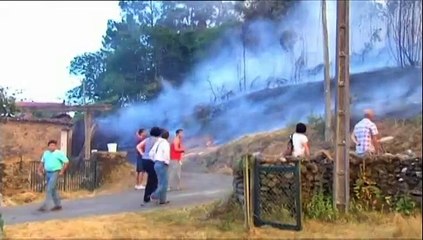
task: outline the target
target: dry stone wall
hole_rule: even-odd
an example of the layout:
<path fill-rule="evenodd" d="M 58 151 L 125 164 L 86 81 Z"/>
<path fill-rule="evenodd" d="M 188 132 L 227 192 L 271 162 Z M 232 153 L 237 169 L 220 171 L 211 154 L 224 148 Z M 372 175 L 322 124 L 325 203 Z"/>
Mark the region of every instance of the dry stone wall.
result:
<path fill-rule="evenodd" d="M 368 181 L 374 183 L 377 188 L 380 189 L 382 196 L 389 196 L 394 197 L 406 195 L 415 196 L 415 199 L 420 199 L 419 205 L 421 204 L 422 186 L 422 158 L 408 155 L 396 155 L 386 154 L 382 156 L 369 157 L 363 159 L 352 157 L 350 164 L 350 184 L 351 196 L 354 196 L 354 187 L 361 173 L 365 173 Z M 327 194 L 332 194 L 333 170 L 333 160 L 323 157 L 301 162 L 301 178 L 302 198 L 303 202 L 309 202 L 313 195 L 321 191 Z M 236 198 L 242 203 L 244 199 L 244 185 L 242 165 L 239 161 L 233 168 L 234 177 L 233 182 L 233 188 Z M 277 188 L 278 185 L 285 184 L 273 177 L 272 179 L 265 179 L 261 182 L 268 188 Z M 287 164 L 280 161 L 275 161 L 270 164 Z M 298 161 L 295 158 L 288 161 Z M 261 163 L 265 165 L 270 163 Z"/>

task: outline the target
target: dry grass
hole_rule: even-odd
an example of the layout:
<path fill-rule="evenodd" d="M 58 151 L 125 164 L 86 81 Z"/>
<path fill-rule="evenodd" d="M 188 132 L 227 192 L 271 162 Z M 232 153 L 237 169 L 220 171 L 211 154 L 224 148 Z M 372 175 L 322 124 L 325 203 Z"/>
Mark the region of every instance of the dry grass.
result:
<path fill-rule="evenodd" d="M 289 135 L 294 131 L 293 127 L 270 132 L 266 132 L 248 135 L 219 147 L 206 152 L 201 155 L 196 155 L 193 160 L 202 162 L 213 170 L 231 167 L 234 160 L 238 160 L 241 156 L 248 153 L 261 152 L 266 155 L 272 156 L 280 154 L 285 148 Z M 384 144 L 385 149 L 390 153 L 403 153 L 410 149 L 418 156 L 422 156 L 422 121 L 420 115 L 414 119 L 408 120 L 384 120 L 377 123 L 381 136 L 395 136 L 394 141 Z M 332 146 L 322 140 L 322 134 L 324 125 L 320 122 L 316 125 L 310 125 L 307 134 L 309 138 L 311 146 L 311 152 L 315 153 L 319 150 L 326 149 L 333 154 Z"/>
<path fill-rule="evenodd" d="M 84 190 L 68 192 L 60 192 L 61 199 L 73 199 L 94 197 L 99 195 L 115 193 L 130 189 L 134 187 L 135 181 L 135 170 L 134 166 L 128 163 L 126 163 L 116 167 L 111 175 L 107 178 L 105 183 L 98 189 L 92 192 L 90 191 Z M 44 193 L 23 191 L 13 192 L 13 194 L 9 194 L 4 196 L 3 203 L 6 206 L 15 206 L 30 203 L 43 201 L 45 196 Z M 144 183 L 146 182 L 147 176 L 146 174 L 144 178 Z"/>
<path fill-rule="evenodd" d="M 157 210 L 146 213 L 126 213 L 115 215 L 91 217 L 67 220 L 57 220 L 35 223 L 31 223 L 7 226 L 5 230 L 6 239 L 26 238 L 36 236 L 41 239 L 78 238 L 88 238 L 105 239 L 122 238 L 177 239 L 205 239 L 209 238 L 234 239 L 245 239 L 249 238 L 260 239 L 268 239 L 297 238 L 301 239 L 314 238 L 327 238 L 362 239 L 368 239 L 372 238 L 383 239 L 391 238 L 422 239 L 422 216 L 404 217 L 397 214 L 386 215 L 370 214 L 365 218 L 359 220 L 340 223 L 328 223 L 312 220 L 305 222 L 303 231 L 299 232 L 284 231 L 271 228 L 256 228 L 248 233 L 244 231 L 242 222 L 239 217 L 228 214 L 212 218 L 208 216 L 212 205 L 205 205 L 199 207 L 175 210 Z"/>

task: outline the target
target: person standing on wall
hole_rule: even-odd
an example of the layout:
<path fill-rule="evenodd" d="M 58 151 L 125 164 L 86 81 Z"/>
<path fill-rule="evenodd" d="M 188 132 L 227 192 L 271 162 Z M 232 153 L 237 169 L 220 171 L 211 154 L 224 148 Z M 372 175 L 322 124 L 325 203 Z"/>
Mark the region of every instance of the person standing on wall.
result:
<path fill-rule="evenodd" d="M 155 192 L 151 194 L 151 199 L 158 202 L 160 204 L 166 204 L 170 202 L 167 200 L 168 178 L 168 171 L 170 159 L 170 145 L 168 141 L 169 136 L 169 132 L 167 130 L 163 130 L 160 138 L 156 142 L 151 150 L 149 155 L 151 156 L 154 161 L 154 168 L 156 172 L 158 180 L 158 186 Z"/>
<path fill-rule="evenodd" d="M 364 118 L 356 124 L 351 135 L 351 141 L 355 144 L 356 148 L 356 154 L 362 157 L 368 154 L 371 155 L 377 153 L 379 153 L 380 149 L 379 140 L 379 133 L 378 129 L 376 125 L 373 121 L 374 121 L 375 115 L 374 111 L 370 109 L 366 109 L 364 112 Z"/>
<path fill-rule="evenodd" d="M 178 129 L 176 132 L 176 135 L 171 145 L 170 150 L 170 163 L 169 167 L 170 173 L 170 186 L 169 190 L 174 190 L 178 191 L 181 190 L 181 177 L 182 161 L 185 150 L 183 143 L 183 137 L 184 133 L 182 129 Z"/>
<path fill-rule="evenodd" d="M 289 139 L 288 146 L 283 155 L 286 156 L 291 156 L 297 158 L 310 158 L 310 148 L 308 139 L 306 135 L 307 128 L 305 124 L 300 122 L 301 123 L 296 124 L 295 133 L 291 134 Z"/>
<path fill-rule="evenodd" d="M 47 211 L 47 208 L 50 201 L 53 201 L 54 206 L 50 211 L 57 211 L 62 209 L 62 207 L 59 195 L 57 191 L 57 181 L 59 176 L 63 176 L 68 166 L 69 161 L 66 155 L 61 151 L 57 149 L 57 141 L 51 139 L 48 143 L 48 148 L 43 154 L 38 169 L 38 174 L 43 177 L 45 173 L 47 179 L 46 190 L 46 198 L 43 204 L 38 210 L 42 212 Z"/>
<path fill-rule="evenodd" d="M 145 139 L 137 145 L 137 150 L 142 157 L 143 161 L 143 165 L 144 169 L 147 174 L 147 181 L 144 193 L 144 196 L 142 206 L 150 202 L 150 197 L 153 192 L 157 189 L 158 181 L 156 173 L 154 167 L 154 163 L 153 159 L 150 155 L 151 150 L 161 134 L 161 130 L 157 127 L 153 127 L 150 131 L 150 136 Z"/>
<path fill-rule="evenodd" d="M 145 171 L 143 165 L 143 161 L 142 156 L 136 148 L 136 182 L 135 189 L 139 190 L 144 189 L 145 189 L 145 186 L 142 185 L 143 180 Z M 146 139 L 147 135 L 147 133 L 145 129 L 139 129 L 136 134 L 137 141 L 137 145 L 136 146 L 145 139 Z M 144 153 L 145 150 L 146 149 L 142 149 Z"/>

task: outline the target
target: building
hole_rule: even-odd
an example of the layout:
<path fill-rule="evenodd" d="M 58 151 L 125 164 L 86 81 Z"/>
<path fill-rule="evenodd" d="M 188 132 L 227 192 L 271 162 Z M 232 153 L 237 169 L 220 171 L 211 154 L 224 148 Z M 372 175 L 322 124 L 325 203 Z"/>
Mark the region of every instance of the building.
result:
<path fill-rule="evenodd" d="M 45 149 L 49 140 L 57 140 L 61 150 L 68 154 L 70 153 L 72 130 L 73 125 L 71 121 L 72 119 L 68 114 L 57 114 L 50 117 L 36 117 L 33 109 L 38 108 L 43 109 L 49 106 L 57 106 L 63 104 L 49 103 L 19 102 L 16 104 L 18 108 L 24 109 L 17 117 L 11 118 L 5 118 L 0 120 L 0 155 L 3 160 L 12 161 L 18 161 L 22 160 L 27 161 L 39 160 L 42 153 Z M 32 109 L 27 109 L 29 105 Z"/>

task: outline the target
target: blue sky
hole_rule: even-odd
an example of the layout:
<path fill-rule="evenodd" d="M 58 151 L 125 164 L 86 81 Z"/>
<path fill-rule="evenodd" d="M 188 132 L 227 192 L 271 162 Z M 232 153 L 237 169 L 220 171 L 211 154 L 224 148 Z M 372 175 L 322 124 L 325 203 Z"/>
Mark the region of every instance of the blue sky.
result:
<path fill-rule="evenodd" d="M 0 86 L 6 86 L 23 91 L 23 97 L 35 101 L 61 101 L 65 96 L 67 90 L 77 85 L 80 79 L 70 76 L 68 72 L 69 63 L 73 57 L 88 51 L 95 51 L 101 47 L 102 36 L 105 32 L 108 19 L 120 19 L 120 14 L 118 3 L 114 1 L 107 1 L 103 2 L 97 1 L 67 1 L 61 2 L 57 1 L 9 2 L 0 1 Z"/>

